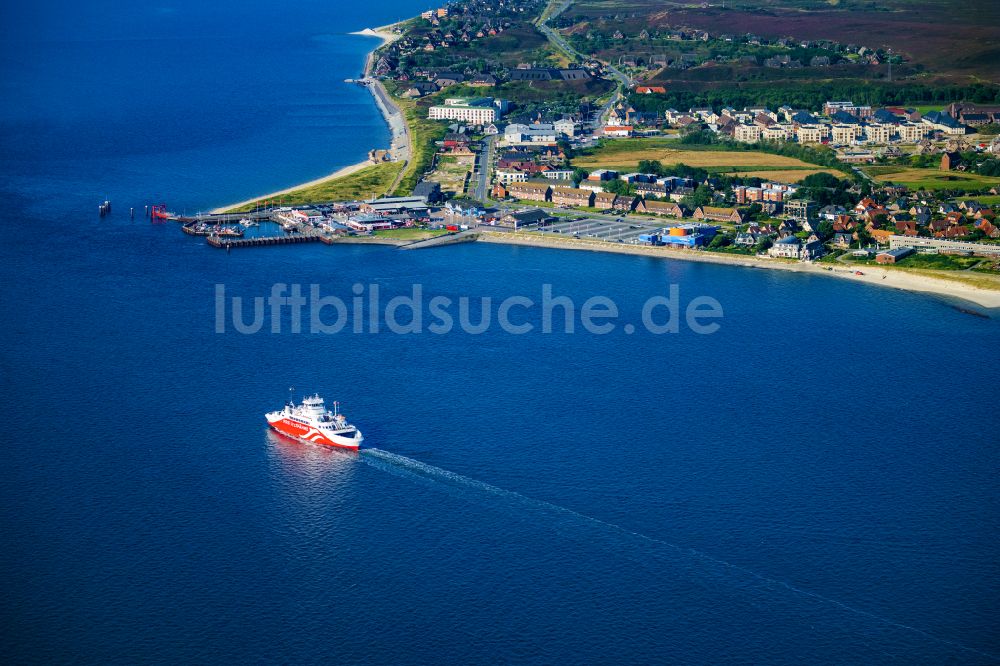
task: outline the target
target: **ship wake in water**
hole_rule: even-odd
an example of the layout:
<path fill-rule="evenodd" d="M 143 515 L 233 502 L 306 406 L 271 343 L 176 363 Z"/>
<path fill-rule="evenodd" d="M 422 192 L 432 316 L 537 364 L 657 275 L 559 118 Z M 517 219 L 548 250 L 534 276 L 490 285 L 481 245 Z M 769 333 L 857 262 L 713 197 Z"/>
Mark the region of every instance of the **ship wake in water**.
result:
<path fill-rule="evenodd" d="M 917 636 L 941 647 L 946 647 L 994 660 L 1000 659 L 996 656 L 958 642 L 941 638 L 916 627 L 905 624 L 770 577 L 743 566 L 731 563 L 698 550 L 680 546 L 668 541 L 636 532 L 626 527 L 575 511 L 543 500 L 539 500 L 401 455 L 374 448 L 362 449 L 360 459 L 371 466 L 394 475 L 440 490 L 451 490 L 464 496 L 477 493 L 481 499 L 500 499 L 519 509 L 536 512 L 549 518 L 599 529 L 607 537 L 625 538 L 633 542 L 655 547 L 660 555 L 674 555 L 674 564 L 679 562 L 690 575 L 713 578 L 736 585 L 742 592 L 772 595 L 776 593 L 789 593 L 803 600 L 835 609 L 884 628 L 889 627 Z M 880 628 L 868 626 L 865 633 L 879 634 Z M 682 573 L 674 569 L 672 574 Z"/>

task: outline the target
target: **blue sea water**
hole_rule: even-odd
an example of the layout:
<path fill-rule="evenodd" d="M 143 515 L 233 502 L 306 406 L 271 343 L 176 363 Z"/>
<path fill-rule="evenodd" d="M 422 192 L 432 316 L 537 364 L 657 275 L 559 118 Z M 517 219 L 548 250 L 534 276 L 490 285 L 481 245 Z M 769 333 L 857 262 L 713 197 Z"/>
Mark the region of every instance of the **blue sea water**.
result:
<path fill-rule="evenodd" d="M 343 33 L 415 13 L 425 7 L 405 2 L 369 6 L 176 3 L 159 8 L 40 3 L 14 8 L 4 22 L 0 173 L 4 235 L 0 248 L 0 378 L 6 410 L 0 477 L 2 656 L 6 662 L 556 663 L 997 663 L 1000 649 L 995 623 L 1000 576 L 996 388 L 1000 321 L 971 316 L 938 299 L 818 277 L 631 257 L 475 244 L 410 254 L 383 247 L 293 246 L 221 253 L 169 225 L 129 219 L 126 208 L 161 201 L 194 211 L 324 174 L 357 159 L 388 136 L 367 93 L 339 82 L 357 71 L 372 41 Z M 682 303 L 702 294 L 719 300 L 725 313 L 715 334 L 526 334 L 363 334 L 216 333 L 216 284 L 238 297 L 264 296 L 278 283 L 311 285 L 348 300 L 353 284 L 379 285 L 384 301 L 421 283 L 427 297 L 540 297 L 542 283 L 578 302 L 604 294 L 634 323 L 645 299 L 679 285 Z M 261 414 L 280 405 L 289 386 L 338 399 L 366 434 L 369 451 L 354 455 L 303 445 L 267 433 Z M 117 208 L 101 221 L 94 209 L 107 196 Z"/>

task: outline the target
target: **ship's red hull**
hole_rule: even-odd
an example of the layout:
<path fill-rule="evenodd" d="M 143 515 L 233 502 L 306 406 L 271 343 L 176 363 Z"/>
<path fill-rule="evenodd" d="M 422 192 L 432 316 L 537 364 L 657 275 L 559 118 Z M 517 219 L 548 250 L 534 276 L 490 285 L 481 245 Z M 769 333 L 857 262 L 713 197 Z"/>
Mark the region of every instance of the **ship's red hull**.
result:
<path fill-rule="evenodd" d="M 325 434 L 316 429 L 304 424 L 284 418 L 268 422 L 269 425 L 281 434 L 300 440 L 322 445 L 353 450 L 359 450 L 359 443 L 352 439 Z"/>

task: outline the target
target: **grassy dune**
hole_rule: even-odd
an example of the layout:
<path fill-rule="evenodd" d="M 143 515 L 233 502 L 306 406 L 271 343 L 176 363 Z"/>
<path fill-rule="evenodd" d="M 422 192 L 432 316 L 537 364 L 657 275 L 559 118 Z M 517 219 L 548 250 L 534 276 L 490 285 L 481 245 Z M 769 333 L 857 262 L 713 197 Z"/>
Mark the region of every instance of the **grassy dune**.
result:
<path fill-rule="evenodd" d="M 383 195 L 396 178 L 402 167 L 402 163 L 383 163 L 366 167 L 346 176 L 293 190 L 280 196 L 280 200 L 283 205 L 294 205 L 335 201 L 358 200 Z M 231 210 L 238 212 L 252 210 L 258 202 L 252 202 Z"/>
<path fill-rule="evenodd" d="M 432 121 L 427 118 L 430 102 L 420 102 L 396 96 L 397 90 L 390 89 L 387 85 L 387 90 L 394 96 L 394 100 L 405 115 L 410 135 L 411 157 L 395 191 L 397 195 L 408 195 L 419 181 L 422 174 L 429 169 L 437 148 L 435 142 L 443 138 L 447 127 L 446 123 L 439 121 Z"/>

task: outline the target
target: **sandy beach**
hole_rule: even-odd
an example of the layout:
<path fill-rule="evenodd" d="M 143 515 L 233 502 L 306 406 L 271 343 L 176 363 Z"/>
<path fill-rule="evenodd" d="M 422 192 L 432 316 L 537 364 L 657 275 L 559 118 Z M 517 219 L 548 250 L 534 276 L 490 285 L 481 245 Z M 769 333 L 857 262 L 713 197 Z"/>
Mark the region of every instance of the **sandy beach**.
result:
<path fill-rule="evenodd" d="M 865 266 L 860 269 L 863 275 L 856 275 L 854 267 L 796 262 L 677 249 L 639 245 L 618 244 L 586 239 L 559 239 L 527 233 L 508 233 L 483 231 L 478 241 L 506 244 L 523 245 L 561 249 L 606 252 L 652 256 L 661 258 L 798 272 L 835 277 L 877 286 L 932 294 L 967 301 L 983 308 L 1000 308 L 1000 280 L 997 290 L 979 288 L 968 284 L 895 269 L 888 269 Z"/>
<path fill-rule="evenodd" d="M 213 213 L 224 213 L 232 209 L 252 204 L 263 199 L 279 198 L 282 195 L 287 194 L 296 190 L 321 184 L 331 180 L 347 176 L 356 172 L 364 168 L 372 165 L 372 161 L 366 160 L 362 162 L 342 168 L 335 172 L 325 176 L 281 190 L 249 199 L 244 201 L 220 207 L 210 211 Z"/>
<path fill-rule="evenodd" d="M 404 116 L 379 81 L 373 79 L 368 87 L 390 129 L 392 135 L 389 149 L 392 161 L 408 161 L 410 152 L 409 132 Z M 264 199 L 276 198 L 300 189 L 317 185 L 350 175 L 374 163 L 369 160 L 341 168 L 330 174 L 313 180 L 239 202 L 219 207 L 210 212 L 215 213 L 224 213 L 235 208 L 242 207 Z M 374 37 L 382 40 L 382 45 L 390 43 L 400 38 L 400 34 L 393 32 L 394 24 L 375 28 L 367 28 L 350 34 Z M 370 75 L 374 50 L 367 55 L 364 72 L 366 77 Z"/>

